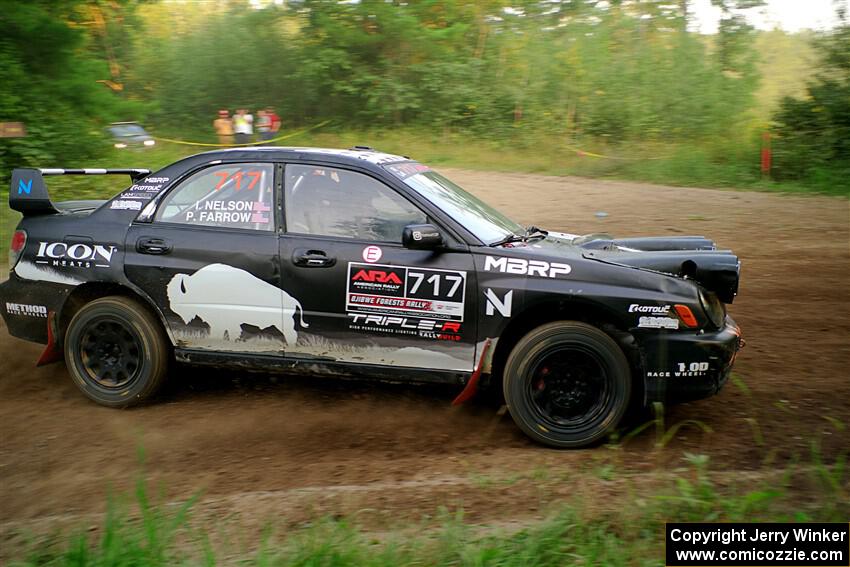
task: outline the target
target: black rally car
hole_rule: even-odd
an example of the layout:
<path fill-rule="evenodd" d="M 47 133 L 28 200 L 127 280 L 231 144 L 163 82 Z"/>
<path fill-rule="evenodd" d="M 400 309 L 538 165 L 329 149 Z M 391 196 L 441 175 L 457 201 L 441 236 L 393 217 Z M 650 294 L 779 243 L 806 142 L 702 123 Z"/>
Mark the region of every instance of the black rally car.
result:
<path fill-rule="evenodd" d="M 605 235 L 573 235 L 520 226 L 425 165 L 358 146 L 348 151 L 301 148 L 258 148 L 215 151 L 186 158 L 159 171 L 20 169 L 14 170 L 9 205 L 24 215 L 12 242 L 10 278 L 0 287 L 4 318 L 12 336 L 48 344 L 40 362 L 63 358 L 83 394 L 107 406 L 127 406 L 151 397 L 165 379 L 171 356 L 186 363 L 409 381 L 447 382 L 465 387 L 457 400 L 468 399 L 480 383 L 501 384 L 512 418 L 531 438 L 556 447 L 582 446 L 601 439 L 617 425 L 630 403 L 673 402 L 713 395 L 724 384 L 741 343 L 739 330 L 724 308 L 737 294 L 740 264 L 736 256 L 702 237 L 614 239 Z M 43 180 L 52 174 L 129 174 L 134 184 L 108 201 L 51 202 Z"/>

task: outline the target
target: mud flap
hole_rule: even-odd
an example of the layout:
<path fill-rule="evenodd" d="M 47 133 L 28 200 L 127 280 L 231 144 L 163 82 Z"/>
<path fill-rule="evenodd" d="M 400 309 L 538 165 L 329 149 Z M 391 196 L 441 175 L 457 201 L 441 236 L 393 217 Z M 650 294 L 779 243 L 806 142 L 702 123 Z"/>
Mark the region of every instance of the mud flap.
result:
<path fill-rule="evenodd" d="M 486 357 L 491 344 L 491 339 L 487 338 L 482 349 L 482 351 L 478 364 L 463 390 L 452 402 L 452 406 L 456 406 L 464 403 L 474 397 L 478 390 L 478 385 Z"/>
<path fill-rule="evenodd" d="M 57 334 L 55 322 L 55 312 L 51 310 L 48 314 L 47 329 L 47 333 L 48 341 L 45 349 L 36 363 L 36 367 L 38 367 L 62 360 L 63 354 L 61 347 L 57 343 L 56 338 Z"/>

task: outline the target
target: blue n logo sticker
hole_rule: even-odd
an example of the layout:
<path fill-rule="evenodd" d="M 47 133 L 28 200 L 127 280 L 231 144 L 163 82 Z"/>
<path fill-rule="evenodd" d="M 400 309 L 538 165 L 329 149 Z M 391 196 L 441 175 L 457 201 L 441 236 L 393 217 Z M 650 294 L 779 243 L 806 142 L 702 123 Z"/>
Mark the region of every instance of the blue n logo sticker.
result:
<path fill-rule="evenodd" d="M 23 179 L 19 179 L 18 188 L 18 195 L 25 193 L 29 195 L 31 193 L 32 185 L 33 180 L 31 179 L 25 183 Z"/>

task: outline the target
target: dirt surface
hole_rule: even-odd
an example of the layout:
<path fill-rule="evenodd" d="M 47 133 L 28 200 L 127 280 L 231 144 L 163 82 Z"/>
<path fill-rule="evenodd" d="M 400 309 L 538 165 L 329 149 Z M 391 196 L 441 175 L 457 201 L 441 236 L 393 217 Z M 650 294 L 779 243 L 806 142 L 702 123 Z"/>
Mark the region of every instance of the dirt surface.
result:
<path fill-rule="evenodd" d="M 663 449 L 655 449 L 656 430 L 650 427 L 614 452 L 606 448 L 561 452 L 531 444 L 498 409 L 480 402 L 452 409 L 453 388 L 396 386 L 180 369 L 159 404 L 131 410 L 111 410 L 96 406 L 78 394 L 62 363 L 35 369 L 41 347 L 14 339 L 0 328 L 0 550 L 28 534 L 62 526 L 96 524 L 109 492 L 130 490 L 142 471 L 138 448 L 145 448 L 144 474 L 166 499 L 179 500 L 200 492 L 199 511 L 219 526 L 292 525 L 323 514 L 355 516 L 380 526 L 435 516 L 439 507 L 463 507 L 468 520 L 501 522 L 538 515 L 567 497 L 601 498 L 598 489 L 578 480 L 613 462 L 635 476 L 682 466 L 684 452 L 709 454 L 712 468 L 749 474 L 775 470 L 796 459 L 807 460 L 816 442 L 827 461 L 850 444 L 850 207 L 845 199 L 679 188 L 580 179 L 446 170 L 449 176 L 521 222 L 573 233 L 606 232 L 619 236 L 705 234 L 743 258 L 741 292 L 730 311 L 743 329 L 747 344 L 735 367 L 742 383 L 729 383 L 718 397 L 667 409 L 666 428 L 697 419 L 704 427 L 684 425 Z"/>

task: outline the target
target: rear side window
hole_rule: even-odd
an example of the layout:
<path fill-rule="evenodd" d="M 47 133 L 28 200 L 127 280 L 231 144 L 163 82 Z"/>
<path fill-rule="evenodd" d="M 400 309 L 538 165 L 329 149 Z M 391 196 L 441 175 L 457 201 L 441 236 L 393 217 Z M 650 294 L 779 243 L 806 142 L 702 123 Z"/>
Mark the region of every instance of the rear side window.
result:
<path fill-rule="evenodd" d="M 414 205 L 391 188 L 370 176 L 346 170 L 321 166 L 286 165 L 285 174 L 285 195 L 286 231 L 293 233 L 348 238 L 361 240 L 400 243 L 404 227 L 411 224 L 424 224 L 428 218 Z"/>
<path fill-rule="evenodd" d="M 260 230 L 274 230 L 274 165 L 266 163 L 241 163 L 214 166 L 196 173 L 184 181 L 167 195 L 159 207 L 156 221 L 191 225 Z"/>

